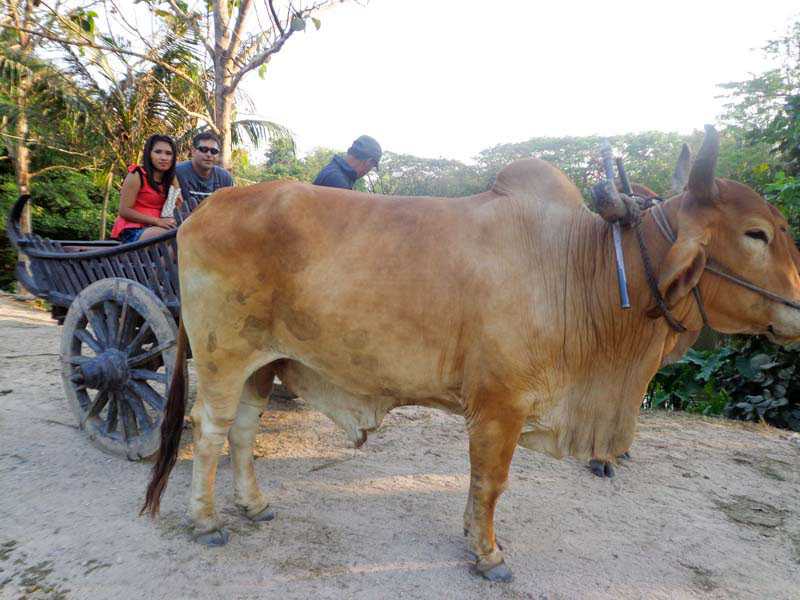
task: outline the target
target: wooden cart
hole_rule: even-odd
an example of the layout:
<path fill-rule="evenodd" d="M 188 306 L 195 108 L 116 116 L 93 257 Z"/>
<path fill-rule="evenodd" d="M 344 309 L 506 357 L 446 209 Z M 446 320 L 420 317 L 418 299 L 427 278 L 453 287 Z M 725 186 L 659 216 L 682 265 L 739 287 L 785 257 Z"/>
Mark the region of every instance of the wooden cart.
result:
<path fill-rule="evenodd" d="M 24 207 L 31 197 L 20 197 L 11 210 L 6 231 L 9 239 L 20 253 L 15 275 L 27 290 L 50 303 L 53 317 L 63 326 L 60 354 L 65 395 L 81 429 L 94 444 L 111 453 L 136 460 L 152 455 L 158 448 L 168 385 L 171 380 L 180 307 L 175 229 L 158 237 L 129 244 L 112 241 L 58 241 L 21 233 L 19 222 Z M 179 223 L 197 206 L 197 202 L 185 202 L 175 215 Z"/>

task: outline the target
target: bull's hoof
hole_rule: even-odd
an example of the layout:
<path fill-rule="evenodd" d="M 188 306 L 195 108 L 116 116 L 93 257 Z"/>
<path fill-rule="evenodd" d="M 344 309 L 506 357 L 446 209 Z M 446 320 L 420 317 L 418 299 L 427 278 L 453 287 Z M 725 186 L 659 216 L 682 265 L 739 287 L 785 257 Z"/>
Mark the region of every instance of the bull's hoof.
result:
<path fill-rule="evenodd" d="M 618 456 L 618 459 L 625 460 L 630 460 L 631 458 L 631 456 L 629 452 L 627 451 L 622 454 Z"/>
<path fill-rule="evenodd" d="M 212 530 L 212 531 L 195 535 L 194 540 L 199 543 L 208 547 L 221 547 L 228 543 L 229 539 L 229 534 L 227 530 L 223 528 Z"/>
<path fill-rule="evenodd" d="M 474 568 L 475 573 L 490 581 L 506 583 L 513 581 L 513 573 L 503 561 L 498 564 L 488 569 L 482 569 L 480 565 L 476 564 Z"/>
<path fill-rule="evenodd" d="M 608 462 L 603 461 L 596 459 L 591 459 L 589 465 L 589 467 L 592 473 L 599 477 L 605 477 L 612 478 L 616 475 L 613 466 Z"/>
<path fill-rule="evenodd" d="M 266 522 L 270 521 L 274 519 L 276 515 L 274 511 L 268 506 L 254 516 L 247 515 L 250 520 L 254 522 Z"/>

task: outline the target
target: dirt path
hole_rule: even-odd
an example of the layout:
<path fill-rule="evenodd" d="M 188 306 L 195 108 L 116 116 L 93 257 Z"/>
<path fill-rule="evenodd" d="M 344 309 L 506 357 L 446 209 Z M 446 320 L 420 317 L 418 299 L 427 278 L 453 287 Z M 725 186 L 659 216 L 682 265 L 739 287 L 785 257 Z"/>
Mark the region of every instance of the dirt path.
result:
<path fill-rule="evenodd" d="M 229 460 L 221 461 L 217 501 L 231 528 L 231 542 L 222 549 L 204 549 L 191 542 L 182 519 L 189 489 L 191 445 L 186 443 L 156 522 L 136 516 L 150 467 L 105 455 L 85 441 L 63 399 L 57 355 L 60 331 L 43 313 L 0 296 L 0 598 L 148 599 L 153 598 L 605 598 L 800 598 L 800 436 L 772 429 L 686 416 L 644 415 L 631 462 L 620 468 L 614 481 L 596 479 L 579 461 L 556 461 L 519 448 L 514 459 L 509 488 L 499 504 L 497 528 L 517 580 L 509 585 L 489 584 L 470 575 L 460 523 L 468 485 L 465 431 L 459 418 L 423 409 L 396 410 L 360 451 L 344 448 L 344 438 L 326 418 L 307 409 L 266 412 L 257 442 L 257 471 L 278 512 L 277 520 L 257 527 L 245 521 L 233 508 Z"/>

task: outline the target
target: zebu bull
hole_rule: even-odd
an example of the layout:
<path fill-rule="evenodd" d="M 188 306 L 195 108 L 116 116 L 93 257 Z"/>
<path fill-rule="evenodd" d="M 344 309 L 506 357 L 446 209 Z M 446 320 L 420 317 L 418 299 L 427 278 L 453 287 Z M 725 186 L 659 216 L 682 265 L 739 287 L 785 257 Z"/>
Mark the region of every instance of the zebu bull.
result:
<path fill-rule="evenodd" d="M 220 544 L 228 539 L 214 508 L 214 484 L 218 457 L 227 436 L 233 461 L 235 501 L 251 519 L 266 520 L 274 516 L 254 477 L 253 442 L 274 373 L 292 390 L 342 426 L 357 446 L 393 407 L 412 404 L 436 407 L 464 415 L 468 429 L 471 476 L 464 525 L 478 571 L 492 581 L 512 578 L 495 539 L 493 515 L 517 444 L 554 455 L 611 460 L 630 446 L 646 386 L 679 337 L 660 314 L 646 281 L 635 233 L 624 232 L 632 309 L 620 310 L 609 228 L 601 218 L 586 209 L 577 189 L 560 171 L 540 160 L 522 160 L 502 170 L 490 191 L 466 198 L 393 198 L 289 182 L 275 182 L 217 192 L 179 229 L 178 240 L 183 313 L 174 373 L 159 453 L 143 509 L 155 515 L 177 452 L 184 410 L 184 369 L 188 337 L 195 359 L 198 380 L 197 399 L 191 414 L 195 439 L 190 515 L 200 542 Z M 722 332 L 764 333 L 780 343 L 800 338 L 798 254 L 782 217 L 748 186 L 713 177 L 719 143 L 715 130 L 709 128 L 685 192 L 664 202 L 663 212 L 678 240 L 671 244 L 647 212 L 640 227 L 654 265 L 664 312 L 693 330 L 700 328 L 701 316 L 691 289 L 699 287 L 710 324 Z M 703 269 L 711 258 L 758 288 L 744 288 Z"/>

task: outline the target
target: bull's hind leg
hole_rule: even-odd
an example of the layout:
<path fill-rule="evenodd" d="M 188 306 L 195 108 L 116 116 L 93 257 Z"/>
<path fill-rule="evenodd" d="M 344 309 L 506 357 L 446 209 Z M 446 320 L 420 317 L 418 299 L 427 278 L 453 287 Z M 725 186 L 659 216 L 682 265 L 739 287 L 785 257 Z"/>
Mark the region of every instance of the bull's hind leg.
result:
<path fill-rule="evenodd" d="M 195 541 L 211 546 L 224 545 L 228 540 L 228 533 L 223 528 L 215 509 L 214 493 L 217 465 L 228 432 L 234 422 L 240 397 L 244 382 L 240 374 L 232 374 L 226 377 L 220 377 L 207 369 L 201 361 L 197 358 L 198 383 L 197 400 L 191 412 L 194 440 L 194 453 L 192 487 L 189 514 L 194 527 Z"/>
<path fill-rule="evenodd" d="M 274 513 L 269 507 L 269 503 L 259 487 L 256 478 L 254 462 L 254 441 L 257 433 L 261 415 L 268 402 L 275 372 L 273 366 L 267 364 L 249 377 L 244 386 L 235 420 L 228 436 L 234 472 L 234 501 L 245 513 L 247 517 L 255 521 L 268 521 L 274 518 Z"/>
<path fill-rule="evenodd" d="M 510 406 L 494 396 L 489 401 L 503 404 L 502 410 L 483 410 L 492 414 L 477 415 L 469 420 L 469 445 L 471 469 L 470 489 L 465 516 L 465 526 L 471 549 L 476 556 L 476 571 L 484 577 L 493 581 L 510 581 L 513 577 L 511 571 L 505 564 L 502 550 L 496 542 L 494 530 L 494 514 L 497 501 L 506 486 L 510 464 L 524 421 L 524 415 L 516 414 Z"/>

